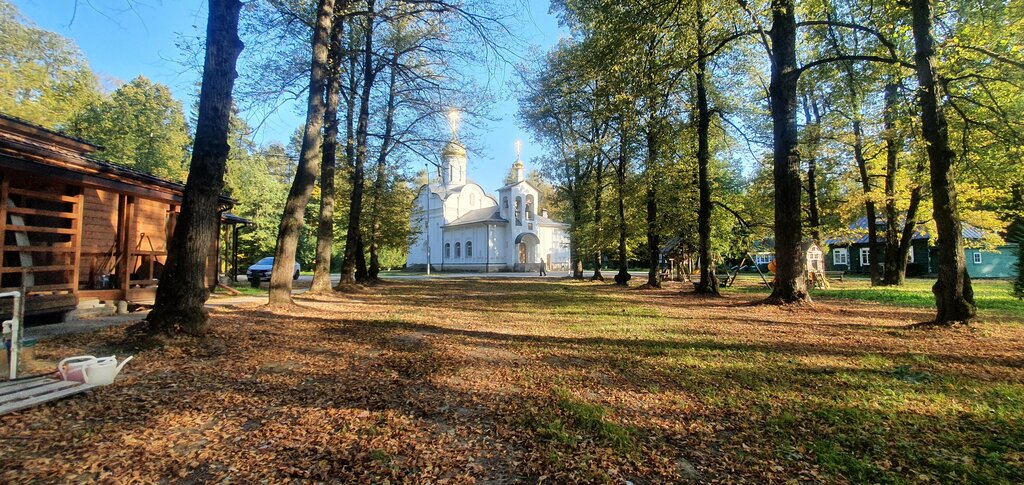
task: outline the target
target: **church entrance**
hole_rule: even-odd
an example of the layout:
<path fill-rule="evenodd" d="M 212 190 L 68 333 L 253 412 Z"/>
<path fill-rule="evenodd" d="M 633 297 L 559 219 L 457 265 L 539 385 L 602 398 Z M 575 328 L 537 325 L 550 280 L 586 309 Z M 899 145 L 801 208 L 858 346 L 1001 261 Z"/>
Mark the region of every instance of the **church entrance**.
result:
<path fill-rule="evenodd" d="M 518 262 L 515 266 L 515 271 L 533 271 L 539 269 L 540 264 L 538 251 L 540 242 L 536 234 L 529 232 L 523 232 L 516 237 L 515 242 L 518 248 Z"/>

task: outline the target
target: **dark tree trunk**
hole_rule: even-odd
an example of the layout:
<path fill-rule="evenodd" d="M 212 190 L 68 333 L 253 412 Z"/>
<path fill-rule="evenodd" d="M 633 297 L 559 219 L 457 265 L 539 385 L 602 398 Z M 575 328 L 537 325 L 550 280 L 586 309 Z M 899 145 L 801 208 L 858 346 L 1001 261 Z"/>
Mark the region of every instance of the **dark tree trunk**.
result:
<path fill-rule="evenodd" d="M 880 283 L 879 273 L 877 221 L 877 215 L 875 203 L 871 198 L 872 187 L 866 159 L 863 154 L 863 132 L 859 118 L 859 106 L 855 115 L 858 118 L 853 121 L 854 143 L 854 158 L 861 180 L 862 190 L 866 197 L 865 204 L 869 252 L 869 272 L 872 286 Z"/>
<path fill-rule="evenodd" d="M 918 103 L 921 111 L 922 135 L 926 142 L 930 168 L 930 179 L 933 201 L 933 215 L 938 233 L 937 246 L 938 277 L 933 289 L 936 298 L 937 312 L 934 323 L 947 325 L 959 322 L 967 322 L 975 316 L 976 308 L 971 282 L 966 270 L 963 241 L 958 211 L 952 163 L 954 155 L 949 145 L 947 122 L 940 102 L 942 95 L 935 68 L 934 38 L 932 31 L 932 6 L 929 0 L 911 0 L 911 6 L 917 79 L 919 84 Z"/>
<path fill-rule="evenodd" d="M 601 271 L 602 263 L 602 204 L 604 165 L 602 158 L 598 156 L 595 161 L 594 168 L 595 172 L 594 207 L 594 273 L 590 281 L 605 281 Z"/>
<path fill-rule="evenodd" d="M 571 187 L 569 187 L 572 218 L 572 226 L 570 229 L 570 256 L 572 268 L 572 278 L 578 280 L 584 280 L 582 257 L 580 253 L 580 228 L 579 223 L 583 215 L 581 196 L 579 186 L 580 175 L 578 168 L 575 171 L 575 179 Z"/>
<path fill-rule="evenodd" d="M 894 83 L 887 83 L 885 94 L 885 111 L 882 115 L 885 123 L 886 161 L 886 188 L 886 261 L 882 268 L 882 285 L 896 285 L 903 284 L 906 271 L 906 262 L 907 254 L 901 251 L 900 239 L 899 214 L 896 208 L 896 174 L 899 170 L 899 154 L 900 148 L 899 135 L 896 131 L 896 114 L 898 85 Z M 908 211 L 905 222 L 913 226 L 913 217 Z"/>
<path fill-rule="evenodd" d="M 387 169 L 387 159 L 392 143 L 397 88 L 396 77 L 398 61 L 398 51 L 392 55 L 388 83 L 389 88 L 386 106 L 384 131 L 376 165 L 376 171 L 373 189 L 373 205 L 371 210 L 370 258 L 370 263 L 368 271 L 368 279 L 372 281 L 377 280 L 380 270 L 380 266 L 378 253 L 381 228 L 380 215 L 382 208 L 382 200 L 385 196 L 388 178 Z"/>
<path fill-rule="evenodd" d="M 817 101 L 809 102 L 807 94 L 803 98 L 803 105 L 805 121 L 808 125 L 805 129 L 807 138 L 806 143 L 808 149 L 807 166 L 808 223 L 812 239 L 818 244 L 822 242 L 820 215 L 817 184 L 817 158 L 821 132 L 821 116 L 817 107 Z M 812 116 L 812 105 L 813 107 L 813 119 Z"/>
<path fill-rule="evenodd" d="M 700 280 L 694 289 L 697 294 L 720 295 L 719 284 L 712 255 L 711 226 L 712 209 L 711 188 L 709 177 L 710 154 L 709 145 L 710 112 L 707 94 L 706 77 L 707 60 L 705 56 L 705 23 L 703 1 L 697 0 L 697 46 L 696 79 L 697 129 L 698 147 L 697 151 L 699 200 L 698 217 L 699 250 L 700 266 Z"/>
<path fill-rule="evenodd" d="M 326 100 L 324 138 L 322 146 L 322 157 L 320 181 L 321 193 L 320 208 L 318 224 L 314 274 L 310 289 L 311 293 L 323 293 L 331 290 L 330 272 L 333 246 L 335 182 L 336 167 L 337 143 L 339 128 L 338 111 L 340 96 L 343 55 L 342 46 L 343 22 L 336 18 L 331 33 L 329 58 L 330 66 Z"/>
<path fill-rule="evenodd" d="M 775 193 L 775 229 L 776 272 L 773 292 L 767 301 L 771 303 L 791 303 L 811 300 L 806 288 L 805 259 L 801 246 L 802 230 L 800 158 L 797 148 L 797 124 L 796 120 L 798 71 L 796 61 L 796 35 L 795 4 L 794 0 L 772 0 L 773 23 L 770 34 L 772 49 L 771 78 L 769 90 L 773 129 L 773 173 Z"/>
<path fill-rule="evenodd" d="M 648 256 L 650 260 L 647 285 L 654 288 L 661 288 L 659 269 L 660 250 L 658 221 L 657 214 L 657 201 L 658 167 L 660 152 L 659 120 L 651 121 L 656 126 L 650 126 L 647 132 L 647 154 L 648 158 L 646 168 L 647 172 L 646 205 L 647 238 Z"/>
<path fill-rule="evenodd" d="M 228 136 L 234 82 L 237 76 L 235 68 L 237 59 L 244 46 L 238 35 L 239 14 L 242 4 L 237 0 L 209 0 L 206 50 L 195 138 L 189 172 L 183 194 L 182 205 L 168 250 L 165 267 L 157 293 L 154 308 L 147 317 L 149 331 L 153 333 L 173 333 L 200 334 L 205 330 L 207 316 L 203 306 L 209 295 L 205 279 L 210 252 L 217 237 L 219 196 L 222 191 L 226 162 L 229 153 Z"/>
<path fill-rule="evenodd" d="M 632 277 L 628 271 L 628 258 L 626 242 L 628 233 L 628 227 L 625 215 L 626 172 L 628 160 L 628 156 L 626 148 L 628 143 L 626 129 L 622 128 L 619 142 L 619 151 L 616 169 L 617 184 L 618 234 L 618 271 L 614 278 L 616 284 L 625 286 Z"/>
<path fill-rule="evenodd" d="M 319 166 L 317 157 L 322 141 L 322 128 L 326 109 L 324 96 L 327 78 L 330 35 L 334 14 L 334 0 L 319 0 L 317 10 L 317 21 L 312 40 L 313 44 L 306 121 L 302 141 L 300 158 L 280 223 L 269 291 L 269 305 L 291 304 L 291 292 L 296 252 L 299 237 L 304 224 L 305 210 L 315 184 Z"/>
<path fill-rule="evenodd" d="M 346 243 L 339 285 L 353 284 L 358 280 L 364 280 L 367 274 L 361 229 L 361 219 L 364 185 L 364 169 L 367 152 L 367 137 L 369 118 L 370 96 L 377 72 L 374 66 L 373 38 L 374 24 L 374 0 L 368 0 L 367 8 L 363 57 L 363 74 L 355 144 L 355 158 L 352 163 L 350 209 L 346 237 Z"/>

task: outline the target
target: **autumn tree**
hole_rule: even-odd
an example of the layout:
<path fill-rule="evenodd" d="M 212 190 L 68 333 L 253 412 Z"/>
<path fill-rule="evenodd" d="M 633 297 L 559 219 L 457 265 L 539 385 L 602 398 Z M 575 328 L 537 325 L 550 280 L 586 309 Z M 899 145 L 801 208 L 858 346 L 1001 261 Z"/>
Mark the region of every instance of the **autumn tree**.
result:
<path fill-rule="evenodd" d="M 219 200 L 223 186 L 226 161 L 229 154 L 228 134 L 232 103 L 232 90 L 236 76 L 235 63 L 244 46 L 238 36 L 238 23 L 242 3 L 237 0 L 210 0 L 207 29 L 206 50 L 196 129 L 189 172 L 183 195 L 181 210 L 168 250 L 165 267 L 153 309 L 147 317 L 148 329 L 152 332 L 197 334 L 203 331 L 207 318 L 204 305 L 208 295 L 206 276 L 209 251 L 217 236 Z"/>
<path fill-rule="evenodd" d="M 326 108 L 324 96 L 328 75 L 328 54 L 332 24 L 334 20 L 334 0 L 319 0 L 317 6 L 316 24 L 312 36 L 312 54 L 307 97 L 307 110 L 305 127 L 303 132 L 300 157 L 293 182 L 286 202 L 279 229 L 269 292 L 269 305 L 281 305 L 291 303 L 292 276 L 299 237 L 305 223 L 305 209 L 313 190 L 320 162 L 320 146 L 322 142 L 322 129 Z"/>

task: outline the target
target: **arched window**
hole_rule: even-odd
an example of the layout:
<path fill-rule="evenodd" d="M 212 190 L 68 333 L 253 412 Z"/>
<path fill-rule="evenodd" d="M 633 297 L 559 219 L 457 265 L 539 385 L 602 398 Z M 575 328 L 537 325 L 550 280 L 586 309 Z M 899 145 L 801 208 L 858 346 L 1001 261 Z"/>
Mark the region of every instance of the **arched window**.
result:
<path fill-rule="evenodd" d="M 515 217 L 516 225 L 521 226 L 522 224 L 522 214 L 521 216 L 522 208 L 522 198 L 518 195 L 515 200 Z"/>
<path fill-rule="evenodd" d="M 455 242 L 455 257 L 456 259 L 461 257 L 461 245 L 459 242 Z"/>
<path fill-rule="evenodd" d="M 475 193 L 470 193 L 469 196 L 469 203 L 471 207 L 475 207 L 476 203 L 476 198 Z"/>
<path fill-rule="evenodd" d="M 532 194 L 527 195 L 525 212 L 526 210 L 526 220 L 534 220 L 534 198 Z"/>
<path fill-rule="evenodd" d="M 444 255 L 446 259 L 450 258 L 451 256 L 451 244 L 449 243 L 445 243 L 444 250 Z"/>
<path fill-rule="evenodd" d="M 468 240 L 465 244 L 466 257 L 470 259 L 473 255 L 472 250 L 472 242 Z"/>

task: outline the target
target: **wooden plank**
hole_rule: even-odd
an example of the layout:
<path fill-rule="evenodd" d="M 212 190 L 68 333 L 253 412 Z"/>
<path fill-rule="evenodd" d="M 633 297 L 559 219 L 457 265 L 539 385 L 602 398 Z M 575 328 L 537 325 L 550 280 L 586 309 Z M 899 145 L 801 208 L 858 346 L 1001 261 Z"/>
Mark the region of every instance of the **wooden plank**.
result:
<path fill-rule="evenodd" d="M 0 381 L 0 395 L 5 393 L 4 389 L 11 388 L 15 386 L 24 385 L 29 383 L 38 382 L 40 386 L 48 380 L 52 380 L 52 378 L 45 376 L 41 376 L 30 379 L 16 380 Z"/>
<path fill-rule="evenodd" d="M 40 285 L 36 285 L 26 288 L 27 293 L 35 293 L 47 291 L 71 290 L 73 286 L 69 283 L 62 283 L 60 284 Z M 20 287 L 12 287 L 8 288 L 0 288 L 0 292 L 15 291 L 20 291 Z"/>
<path fill-rule="evenodd" d="M 54 211 L 41 209 L 36 209 L 24 207 L 8 207 L 8 213 L 15 213 L 29 215 L 33 215 L 67 219 L 71 219 L 75 217 L 75 213 L 73 212 Z"/>
<path fill-rule="evenodd" d="M 61 202 L 75 202 L 77 198 L 70 196 L 44 193 L 22 189 L 14 188 L 9 188 L 9 194 L 19 195 L 36 199 Z"/>
<path fill-rule="evenodd" d="M 159 279 L 147 279 L 137 280 L 133 279 L 129 281 L 131 285 L 139 285 L 143 286 L 154 285 L 159 285 Z"/>
<path fill-rule="evenodd" d="M 88 299 L 108 300 L 119 299 L 124 299 L 124 292 L 119 289 L 101 289 L 99 290 L 81 290 L 77 293 L 82 300 Z"/>
<path fill-rule="evenodd" d="M 76 230 L 72 228 L 57 228 L 36 226 L 20 225 L 8 224 L 4 227 L 0 227 L 0 233 L 5 229 L 9 231 L 20 232 L 37 232 L 44 233 L 67 234 L 75 234 Z"/>
<path fill-rule="evenodd" d="M 9 190 L 9 173 L 5 172 L 0 172 L 0 246 L 6 243 L 6 237 L 7 213 L 6 213 Z M 0 253 L 0 271 L 2 271 L 4 264 L 4 258 L 2 253 Z"/>
<path fill-rule="evenodd" d="M 25 399 L 69 387 L 77 386 L 82 383 L 67 381 L 50 379 L 49 382 L 44 382 L 40 384 L 32 383 L 22 386 L 15 386 L 5 389 L 3 394 L 0 397 L 0 404 L 8 403 L 14 401 Z"/>
<path fill-rule="evenodd" d="M 168 251 L 154 250 L 140 250 L 136 249 L 132 251 L 132 254 L 138 256 L 138 255 L 147 256 L 166 256 Z"/>
<path fill-rule="evenodd" d="M 71 245 L 75 250 L 73 254 L 71 263 L 74 268 L 70 277 L 70 283 L 72 287 L 72 293 L 78 293 L 81 266 L 81 259 L 82 236 L 84 224 L 83 221 L 84 199 L 84 189 L 79 188 L 79 192 L 75 199 L 74 211 L 75 217 L 72 227 L 76 229 L 76 233 L 71 236 Z"/>
<path fill-rule="evenodd" d="M 14 267 L 0 268 L 0 273 L 23 273 L 21 272 L 30 273 L 47 272 L 66 271 L 70 271 L 74 269 L 72 265 L 55 265 L 51 266 L 42 266 L 20 267 Z"/>
<path fill-rule="evenodd" d="M 75 386 L 61 389 L 50 393 L 37 396 L 31 398 L 13 402 L 0 406 L 0 415 L 2 415 L 21 410 L 40 404 L 83 392 L 98 386 L 86 384 L 80 384 Z"/>
<path fill-rule="evenodd" d="M 52 253 L 75 252 L 76 248 L 69 246 L 8 246 L 10 245 L 1 247 L 3 251 L 20 252 L 48 252 Z"/>

